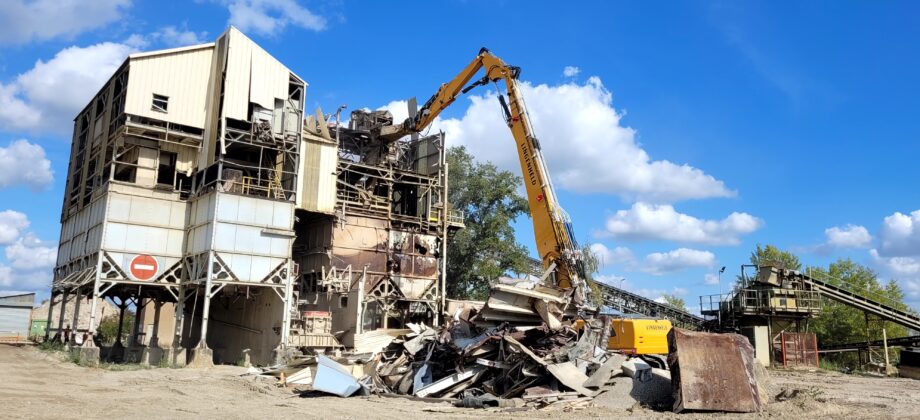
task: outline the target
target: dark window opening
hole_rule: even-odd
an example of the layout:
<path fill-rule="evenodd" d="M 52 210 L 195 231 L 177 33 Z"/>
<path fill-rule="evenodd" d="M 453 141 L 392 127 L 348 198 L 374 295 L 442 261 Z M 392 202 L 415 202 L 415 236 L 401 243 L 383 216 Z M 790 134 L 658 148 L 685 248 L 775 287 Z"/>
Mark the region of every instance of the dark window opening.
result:
<path fill-rule="evenodd" d="M 153 94 L 152 106 L 152 110 L 166 113 L 168 110 L 168 97 L 163 95 Z"/>
<path fill-rule="evenodd" d="M 174 186 L 176 171 L 177 153 L 161 151 L 160 150 L 157 174 L 157 184 Z"/>

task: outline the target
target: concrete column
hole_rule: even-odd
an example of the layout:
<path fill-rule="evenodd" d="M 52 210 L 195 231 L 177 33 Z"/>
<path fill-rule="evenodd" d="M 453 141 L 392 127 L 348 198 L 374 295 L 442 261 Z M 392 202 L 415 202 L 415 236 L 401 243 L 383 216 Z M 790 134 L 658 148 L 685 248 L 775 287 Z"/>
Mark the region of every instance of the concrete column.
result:
<path fill-rule="evenodd" d="M 80 305 L 81 307 L 82 295 L 78 288 L 75 295 L 75 306 L 73 320 L 72 324 L 71 343 L 75 345 L 77 341 L 76 339 L 79 323 Z"/>
<path fill-rule="evenodd" d="M 280 346 L 282 349 L 286 348 L 290 331 L 291 317 L 291 310 L 293 302 L 293 280 L 292 271 L 289 263 L 287 279 L 284 296 L 283 305 L 284 314 L 282 322 L 281 337 L 281 341 Z"/>
<path fill-rule="evenodd" d="M 119 305 L 119 319 L 117 333 L 116 342 L 115 344 L 119 346 L 123 346 L 122 340 L 123 326 L 124 315 L 127 305 L 125 300 L 122 300 Z"/>
<path fill-rule="evenodd" d="M 95 347 L 94 338 L 96 331 L 95 332 L 96 324 L 96 311 L 99 297 L 98 296 L 99 291 L 98 284 L 98 278 L 93 283 L 93 291 L 91 295 L 91 302 L 90 319 L 88 327 L 88 333 L 87 340 L 85 340 L 83 346 L 86 347 Z"/>
<path fill-rule="evenodd" d="M 66 289 L 62 295 L 62 300 L 60 309 L 60 313 L 58 325 L 57 330 L 61 340 L 63 341 L 64 338 L 63 333 L 64 322 L 66 306 L 66 301 L 68 297 L 68 293 Z"/>
<path fill-rule="evenodd" d="M 140 313 L 144 305 L 144 299 L 139 297 L 136 301 L 136 306 L 133 329 L 133 333 L 131 335 L 131 340 L 129 341 L 131 346 L 136 346 L 140 345 L 138 338 L 140 333 Z"/>
<path fill-rule="evenodd" d="M 186 286 L 180 285 L 178 292 L 178 300 L 175 309 L 175 332 L 172 347 L 179 350 L 182 346 L 182 341 L 184 322 L 184 309 L 186 297 Z"/>
<path fill-rule="evenodd" d="M 207 335 L 209 315 L 210 306 L 212 294 L 212 285 L 210 277 L 206 280 L 203 297 L 202 318 L 200 330 L 200 339 L 197 347 L 201 349 L 207 349 Z"/>
<path fill-rule="evenodd" d="M 160 318 L 160 314 L 163 303 L 162 301 L 154 301 L 154 317 L 153 322 L 152 335 L 149 340 L 148 345 L 150 347 L 158 347 L 158 337 Z"/>
<path fill-rule="evenodd" d="M 46 324 L 45 341 L 48 341 L 50 338 L 50 332 L 52 324 L 53 315 L 54 299 L 55 295 L 52 289 L 49 299 L 49 306 L 47 320 Z"/>

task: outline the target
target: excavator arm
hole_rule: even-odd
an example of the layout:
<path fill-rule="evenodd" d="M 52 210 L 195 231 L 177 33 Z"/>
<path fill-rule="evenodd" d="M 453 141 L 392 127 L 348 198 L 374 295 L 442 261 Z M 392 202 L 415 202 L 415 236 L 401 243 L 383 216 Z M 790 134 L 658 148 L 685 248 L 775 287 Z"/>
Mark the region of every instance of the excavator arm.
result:
<path fill-rule="evenodd" d="M 584 269 L 581 253 L 574 238 L 569 218 L 559 205 L 543 156 L 539 142 L 534 133 L 518 83 L 520 68 L 508 65 L 485 48 L 452 80 L 444 85 L 420 108 L 418 113 L 400 124 L 382 127 L 379 134 L 380 138 L 394 140 L 423 130 L 431 124 L 440 113 L 454 102 L 458 96 L 478 86 L 504 81 L 507 98 L 499 92 L 499 100 L 507 123 L 512 132 L 520 162 L 529 204 L 537 247 L 544 269 L 555 274 L 555 284 L 562 288 L 575 288 L 575 302 L 583 302 L 586 291 Z M 484 75 L 471 83 L 475 75 L 484 68 Z"/>

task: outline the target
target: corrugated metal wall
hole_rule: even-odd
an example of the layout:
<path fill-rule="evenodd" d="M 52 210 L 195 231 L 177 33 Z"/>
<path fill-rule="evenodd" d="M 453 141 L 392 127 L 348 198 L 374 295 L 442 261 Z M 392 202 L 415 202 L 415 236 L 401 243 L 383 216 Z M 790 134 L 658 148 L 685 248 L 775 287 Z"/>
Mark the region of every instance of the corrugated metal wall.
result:
<path fill-rule="evenodd" d="M 137 189 L 130 186 L 113 185 L 110 189 L 103 247 L 123 270 L 130 276 L 129 266 L 132 259 L 140 254 L 152 255 L 158 262 L 158 276 L 182 258 L 184 253 L 184 236 L 187 217 L 187 203 L 170 193 Z M 141 191 L 148 196 L 135 195 Z M 126 194 L 122 194 L 119 190 L 123 190 Z"/>
<path fill-rule="evenodd" d="M 227 34 L 229 38 L 229 49 L 226 70 L 226 81 L 224 85 L 224 96 L 223 113 L 224 117 L 242 120 L 249 120 L 247 113 L 249 103 L 254 102 L 267 109 L 274 109 L 275 99 L 285 100 L 288 96 L 288 86 L 291 74 L 290 70 L 235 28 L 230 28 Z"/>
<path fill-rule="evenodd" d="M 61 235 L 57 264 L 59 266 L 92 253 L 96 252 L 100 249 L 102 238 L 102 223 L 105 216 L 105 210 L 107 197 L 103 196 L 82 209 L 74 215 L 66 219 L 62 224 Z"/>
<path fill-rule="evenodd" d="M 297 207 L 305 210 L 330 214 L 334 212 L 336 193 L 336 168 L 338 157 L 337 147 L 335 143 L 305 132 L 301 144 L 301 159 L 298 179 L 301 185 L 300 192 L 297 196 Z"/>
<path fill-rule="evenodd" d="M 214 46 L 168 54 L 147 56 L 131 59 L 129 71 L 128 89 L 125 106 L 126 113 L 147 117 L 200 128 L 204 128 L 208 81 L 210 77 L 211 62 Z M 152 110 L 152 94 L 169 96 L 167 113 Z"/>

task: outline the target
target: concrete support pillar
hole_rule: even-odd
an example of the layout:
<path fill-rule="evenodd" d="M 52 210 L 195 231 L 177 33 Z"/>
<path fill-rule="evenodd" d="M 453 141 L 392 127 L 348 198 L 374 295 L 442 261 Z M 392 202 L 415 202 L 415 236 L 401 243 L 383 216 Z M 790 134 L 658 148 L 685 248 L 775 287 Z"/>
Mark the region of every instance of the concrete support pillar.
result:
<path fill-rule="evenodd" d="M 91 300 L 90 319 L 88 327 L 88 332 L 87 339 L 83 342 L 83 347 L 95 347 L 94 339 L 96 331 L 96 313 L 99 296 L 99 291 L 98 278 L 93 283 L 93 291 L 91 295 Z"/>
<path fill-rule="evenodd" d="M 63 332 L 65 315 L 66 305 L 67 298 L 69 293 L 65 290 L 62 295 L 62 299 L 59 314 L 59 318 L 58 322 L 57 333 L 62 341 L 64 340 L 64 336 Z"/>
<path fill-rule="evenodd" d="M 123 300 L 122 299 L 119 305 L 119 319 L 116 340 L 115 345 L 119 346 L 123 346 L 122 340 L 124 316 L 127 305 L 127 301 Z"/>
<path fill-rule="evenodd" d="M 133 326 L 133 331 L 129 342 L 131 346 L 139 346 L 140 324 L 140 313 L 145 304 L 143 298 L 137 298 L 135 306 L 135 314 Z"/>
<path fill-rule="evenodd" d="M 177 301 L 175 308 L 175 326 L 173 342 L 170 351 L 169 360 L 173 365 L 180 366 L 185 366 L 187 359 L 182 343 L 184 331 L 185 305 L 186 301 L 187 287 L 184 285 L 178 285 Z"/>
<path fill-rule="evenodd" d="M 208 367 L 213 366 L 213 353 L 207 344 L 207 337 L 211 299 L 214 293 L 212 280 L 213 274 L 213 253 L 208 257 L 208 265 L 205 285 L 204 286 L 202 312 L 199 343 L 191 351 L 189 359 L 189 366 L 196 367 Z"/>
<path fill-rule="evenodd" d="M 184 315 L 185 310 L 184 310 L 186 298 L 186 286 L 179 286 L 177 303 L 175 307 L 175 330 L 173 342 L 173 348 L 181 348 L 182 346 L 183 331 L 185 314 Z"/>
<path fill-rule="evenodd" d="M 154 315 L 152 333 L 148 343 L 148 347 L 158 347 L 158 338 L 160 318 L 161 309 L 164 302 L 160 301 L 154 301 Z"/>
<path fill-rule="evenodd" d="M 78 334 L 80 309 L 82 299 L 82 295 L 80 289 L 78 288 L 75 295 L 75 302 L 73 319 L 72 326 L 72 331 L 70 339 L 70 343 L 74 345 L 78 344 L 76 338 Z"/>
<path fill-rule="evenodd" d="M 47 341 L 50 339 L 50 332 L 52 324 L 54 303 L 54 299 L 55 295 L 52 289 L 49 299 L 49 306 L 47 319 L 46 326 L 46 330 L 44 340 Z"/>

